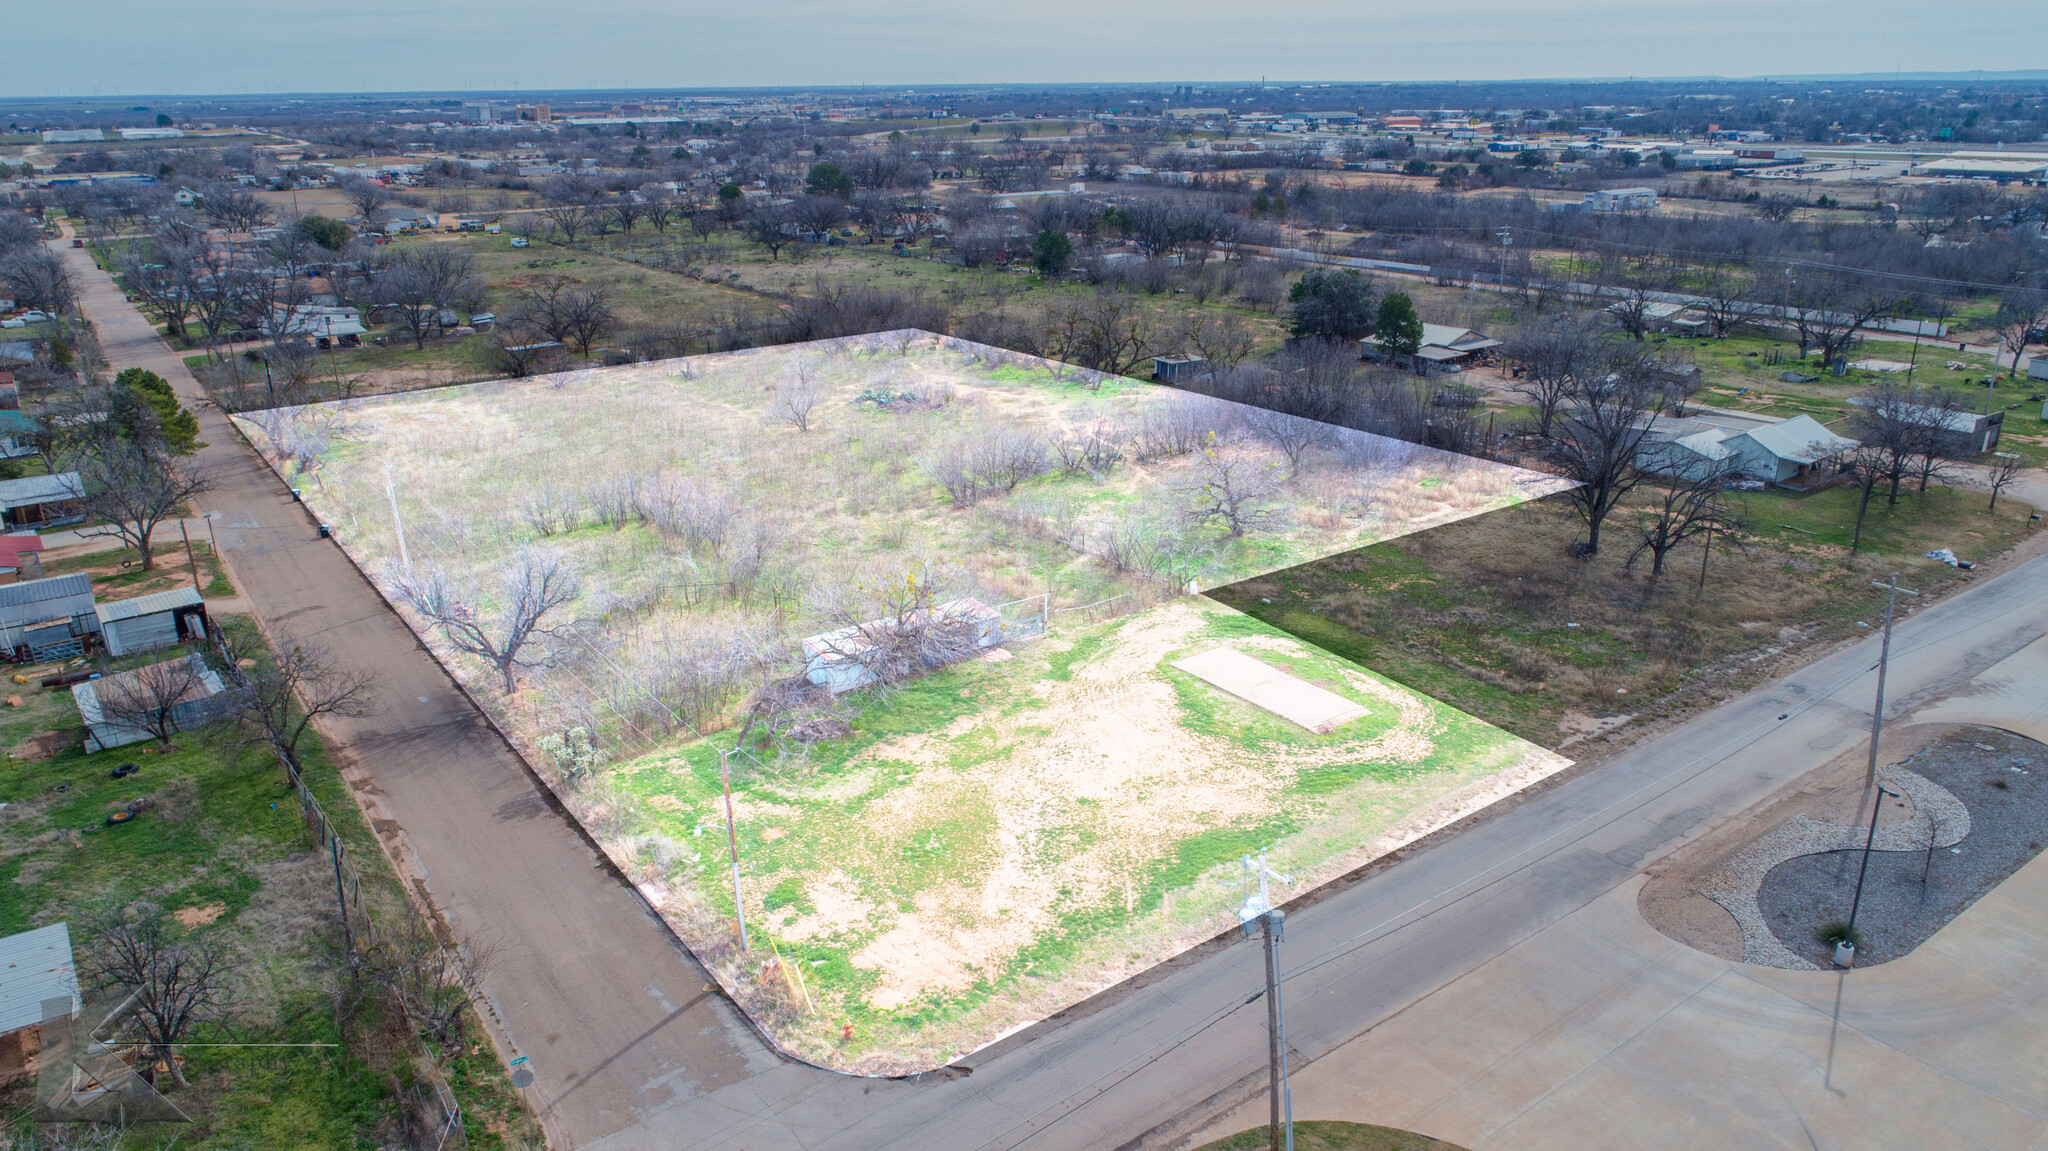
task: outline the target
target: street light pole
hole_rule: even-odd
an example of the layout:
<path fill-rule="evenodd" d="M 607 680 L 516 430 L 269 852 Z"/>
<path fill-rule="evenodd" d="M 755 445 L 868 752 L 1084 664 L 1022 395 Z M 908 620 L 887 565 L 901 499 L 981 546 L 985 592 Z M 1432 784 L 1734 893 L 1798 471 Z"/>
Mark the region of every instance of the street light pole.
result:
<path fill-rule="evenodd" d="M 1875 832 L 1883 798 L 1890 796 L 1896 798 L 1899 794 L 1879 785 L 1873 808 L 1870 824 L 1848 920 L 1843 939 L 1838 941 L 1836 949 L 1836 964 L 1845 967 L 1852 966 L 1855 958 L 1854 928 L 1858 913 Z"/>
<path fill-rule="evenodd" d="M 1880 739 L 1889 649 L 1897 594 L 1901 592 L 1917 598 L 1918 591 L 1898 587 L 1896 571 L 1887 583 L 1870 580 L 1873 587 L 1889 590 L 1878 671 L 1875 706 L 1873 711 L 1868 763 L 1866 777 L 1866 787 L 1874 785 Z"/>

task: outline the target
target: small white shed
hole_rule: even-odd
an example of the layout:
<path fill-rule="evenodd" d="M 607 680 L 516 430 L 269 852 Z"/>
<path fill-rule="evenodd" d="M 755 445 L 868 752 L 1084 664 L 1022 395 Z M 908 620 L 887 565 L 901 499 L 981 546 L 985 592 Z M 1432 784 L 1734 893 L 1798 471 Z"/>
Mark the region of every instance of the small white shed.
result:
<path fill-rule="evenodd" d="M 110 655 L 119 656 L 149 651 L 171 646 L 188 639 L 203 637 L 206 633 L 206 613 L 202 597 L 196 589 L 180 588 L 134 598 L 95 605 L 102 636 Z"/>

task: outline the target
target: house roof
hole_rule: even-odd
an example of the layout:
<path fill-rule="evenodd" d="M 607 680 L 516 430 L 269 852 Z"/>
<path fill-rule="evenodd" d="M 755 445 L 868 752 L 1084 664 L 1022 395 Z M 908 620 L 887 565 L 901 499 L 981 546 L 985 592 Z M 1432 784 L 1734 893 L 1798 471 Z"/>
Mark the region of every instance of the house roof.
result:
<path fill-rule="evenodd" d="M 65 597 L 83 596 L 90 600 L 92 591 L 89 577 L 82 572 L 0 585 L 0 616 L 19 616 L 18 612 L 4 610 L 45 604 L 49 601 Z"/>
<path fill-rule="evenodd" d="M 61 922 L 0 938 L 0 1034 L 6 1034 L 43 1021 L 42 1001 L 49 999 L 68 998 L 72 1012 L 79 1008 L 78 984 L 67 924 Z"/>
<path fill-rule="evenodd" d="M 1837 435 L 1809 416 L 1800 415 L 1776 424 L 1740 433 L 1774 456 L 1802 464 L 1810 464 L 1857 446 L 1857 441 Z"/>
<path fill-rule="evenodd" d="M 53 475 L 23 477 L 19 479 L 0 481 L 0 506 L 8 508 L 79 499 L 85 497 L 78 472 L 66 472 Z"/>
<path fill-rule="evenodd" d="M 1684 436 L 1671 442 L 1674 446 L 1681 447 L 1707 459 L 1716 461 L 1726 459 L 1735 453 L 1725 445 L 1725 441 L 1731 433 L 1718 429 L 1709 429 Z"/>
<path fill-rule="evenodd" d="M 101 692 L 134 682 L 149 668 L 181 661 L 174 658 L 72 685 L 71 690 L 82 720 L 87 726 L 98 726 L 106 721 L 98 699 Z M 175 703 L 181 705 L 197 700 L 207 699 L 225 692 L 225 687 L 216 672 L 205 666 L 203 657 L 193 654 L 180 659 L 198 662 L 199 673 Z M 171 683 L 165 682 L 159 687 L 168 687 Z"/>
<path fill-rule="evenodd" d="M 39 535 L 33 532 L 0 534 L 0 557 L 17 559 L 23 553 L 44 551 L 44 543 Z"/>
<path fill-rule="evenodd" d="M 204 602 L 200 593 L 194 588 L 183 587 L 175 589 L 96 605 L 96 612 L 102 624 L 199 606 Z"/>

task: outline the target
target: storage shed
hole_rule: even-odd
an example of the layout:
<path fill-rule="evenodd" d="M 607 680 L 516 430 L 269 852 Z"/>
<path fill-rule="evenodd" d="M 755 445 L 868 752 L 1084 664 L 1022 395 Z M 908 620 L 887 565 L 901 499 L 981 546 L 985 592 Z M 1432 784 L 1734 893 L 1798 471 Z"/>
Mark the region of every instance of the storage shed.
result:
<path fill-rule="evenodd" d="M 0 585 L 0 648 L 15 661 L 42 661 L 84 654 L 100 631 L 90 579 L 79 573 Z"/>
<path fill-rule="evenodd" d="M 206 610 L 200 592 L 191 588 L 180 588 L 130 599 L 98 604 L 96 610 L 102 636 L 109 655 L 120 656 L 172 646 L 189 639 L 202 638 L 206 633 Z"/>
<path fill-rule="evenodd" d="M 226 690 L 218 674 L 206 665 L 203 657 L 195 654 L 181 658 L 191 667 L 190 677 L 166 678 L 166 672 L 157 670 L 180 661 L 167 661 L 72 685 L 71 691 L 87 731 L 84 748 L 90 753 L 154 738 L 148 731 L 107 715 L 102 699 L 118 700 L 126 693 L 130 698 L 147 700 L 161 685 L 183 686 L 175 701 L 168 701 L 170 716 L 177 731 L 195 730 L 218 718 L 220 711 L 216 698 Z"/>
<path fill-rule="evenodd" d="M 41 1027 L 46 1017 L 46 1005 L 65 1014 L 75 1014 L 80 1008 L 79 989 L 68 926 L 62 922 L 0 938 L 0 1085 L 11 1083 L 33 1072 L 41 1045 Z"/>

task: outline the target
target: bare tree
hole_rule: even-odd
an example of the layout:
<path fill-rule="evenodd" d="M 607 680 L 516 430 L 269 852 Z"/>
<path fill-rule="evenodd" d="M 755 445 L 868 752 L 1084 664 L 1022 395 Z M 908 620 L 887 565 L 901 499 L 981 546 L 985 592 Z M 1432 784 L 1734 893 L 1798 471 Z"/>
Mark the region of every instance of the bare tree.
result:
<path fill-rule="evenodd" d="M 113 927 L 95 939 L 85 965 L 90 978 L 103 988 L 124 990 L 132 997 L 130 1016 L 142 1035 L 150 1063 L 168 1065 L 175 1081 L 186 1084 L 175 1048 L 196 1025 L 222 1018 L 230 1001 L 233 965 L 205 939 L 170 940 L 154 918 Z"/>
<path fill-rule="evenodd" d="M 580 285 L 563 276 L 544 276 L 536 278 L 516 296 L 513 312 L 515 317 L 564 345 L 575 345 L 581 355 L 587 358 L 593 346 L 612 332 L 617 321 L 610 294 L 604 287 Z"/>
<path fill-rule="evenodd" d="M 376 714 L 375 675 L 369 669 L 344 666 L 329 649 L 314 643 L 302 642 L 286 634 L 279 637 L 273 658 L 244 673 L 238 664 L 239 651 L 225 644 L 223 653 L 237 681 L 232 703 L 237 716 L 250 734 L 268 744 L 284 761 L 297 765 L 296 748 L 309 726 L 325 717 L 361 718 Z"/>
<path fill-rule="evenodd" d="M 518 553 L 503 572 L 496 611 L 488 618 L 478 609 L 478 597 L 457 593 L 438 569 L 400 573 L 394 581 L 394 594 L 436 628 L 453 649 L 486 661 L 500 674 L 505 694 L 517 691 L 517 670 L 538 665 L 525 652 L 536 639 L 556 635 L 559 630 L 546 624 L 547 617 L 556 609 L 574 600 L 580 591 L 580 579 L 565 559 L 529 548 Z"/>
<path fill-rule="evenodd" d="M 562 342 L 553 339 L 533 321 L 524 316 L 514 315 L 500 321 L 492 330 L 490 337 L 493 358 L 498 369 L 510 378 L 524 378 L 550 370 L 554 362 L 566 355 Z"/>
<path fill-rule="evenodd" d="M 1255 438 L 1281 452 L 1288 461 L 1287 479 L 1300 475 L 1304 461 L 1312 450 L 1333 447 L 1337 442 L 1335 430 L 1330 424 L 1255 407 L 1245 415 L 1245 425 Z"/>
<path fill-rule="evenodd" d="M 203 202 L 206 215 L 231 232 L 249 232 L 273 221 L 275 215 L 270 208 L 252 189 L 232 184 L 213 186 L 206 191 Z"/>
<path fill-rule="evenodd" d="M 475 259 L 469 252 L 451 244 L 423 244 L 405 248 L 374 273 L 370 290 L 377 305 L 398 312 L 401 327 L 415 339 L 416 349 L 423 349 L 426 336 L 438 326 L 441 311 L 479 306 L 488 290 L 484 279 L 477 273 Z"/>
<path fill-rule="evenodd" d="M 1848 452 L 1843 462 L 1845 472 L 1851 476 L 1858 489 L 1859 498 L 1852 538 L 1851 555 L 1860 553 L 1861 536 L 1870 504 L 1877 486 L 1883 482 L 1892 469 L 1893 460 L 1886 448 L 1878 444 L 1860 443 L 1857 447 Z"/>
<path fill-rule="evenodd" d="M 444 944 L 430 925 L 415 916 L 407 916 L 397 928 L 381 932 L 362 959 L 372 981 L 383 990 L 404 1017 L 427 1040 L 443 1052 L 462 1044 L 472 991 L 489 972 L 498 950 L 467 938 Z"/>
<path fill-rule="evenodd" d="M 1738 327 L 1757 318 L 1764 309 L 1751 298 L 1756 288 L 1751 280 L 1721 268 L 1709 268 L 1703 272 L 1698 288 L 1699 302 L 1694 305 L 1707 316 L 1716 339 L 1725 337 Z"/>
<path fill-rule="evenodd" d="M 0 284 L 14 300 L 17 307 L 36 308 L 55 315 L 70 311 L 77 301 L 77 290 L 62 259 L 54 253 L 39 247 L 32 247 L 0 255 Z"/>
<path fill-rule="evenodd" d="M 779 422 L 790 425 L 800 433 L 808 430 L 813 410 L 822 401 L 824 390 L 815 365 L 800 361 L 776 387 L 771 399 L 770 414 Z"/>
<path fill-rule="evenodd" d="M 1561 317 L 1529 328 L 1508 340 L 1502 354 L 1522 369 L 1511 387 L 1528 401 L 1535 411 L 1535 434 L 1548 439 L 1567 400 L 1586 373 L 1601 363 L 1596 335 L 1584 321 L 1570 317 Z"/>
<path fill-rule="evenodd" d="M 2020 363 L 2027 345 L 2037 339 L 2036 335 L 2048 321 L 2048 291 L 2040 288 L 2012 288 L 2003 293 L 1993 323 L 2004 347 L 2011 354 L 2011 373 L 2015 380 L 2022 378 Z"/>
<path fill-rule="evenodd" d="M 1987 478 L 1991 498 L 1986 511 L 1994 511 L 2000 494 L 2018 479 L 2025 466 L 2025 458 L 2015 453 L 1998 452 L 1993 454 L 1993 461 L 1987 469 Z"/>
<path fill-rule="evenodd" d="M 1283 487 L 1285 478 L 1279 465 L 1233 445 L 1213 440 L 1198 453 L 1191 477 L 1176 486 L 1186 502 L 1182 517 L 1191 525 L 1220 522 L 1232 539 L 1276 525 L 1282 513 L 1266 505 Z"/>
<path fill-rule="evenodd" d="M 393 203 L 394 195 L 387 186 L 367 178 L 352 176 L 337 182 L 335 186 L 353 206 L 366 229 L 376 230 L 380 222 L 382 209 Z"/>
<path fill-rule="evenodd" d="M 561 234 L 565 243 L 573 243 L 579 234 L 590 230 L 602 220 L 604 214 L 601 208 L 578 195 L 568 199 L 552 200 L 539 210 L 539 215 Z"/>
<path fill-rule="evenodd" d="M 1663 397 L 1643 356 L 1617 351 L 1598 367 L 1576 374 L 1564 398 L 1569 412 L 1559 423 L 1558 431 L 1544 442 L 1544 454 L 1555 470 L 1575 483 L 1565 494 L 1588 528 L 1587 539 L 1573 550 L 1584 559 L 1597 554 L 1602 526 L 1616 505 L 1646 477 L 1638 462 Z"/>
<path fill-rule="evenodd" d="M 1780 298 L 1781 312 L 1799 334 L 1802 358 L 1813 348 L 1818 348 L 1831 371 L 1865 326 L 1898 313 L 1904 301 L 1851 273 L 1814 269 L 1787 276 Z"/>
<path fill-rule="evenodd" d="M 750 215 L 745 221 L 745 232 L 749 240 L 769 250 L 771 254 L 771 260 L 779 260 L 779 251 L 797 239 L 794 218 L 787 205 L 764 208 Z"/>
<path fill-rule="evenodd" d="M 88 530 L 88 534 L 113 535 L 136 551 L 141 570 L 151 570 L 154 565 L 151 543 L 154 532 L 163 524 L 181 515 L 190 500 L 213 489 L 212 476 L 194 460 L 171 456 L 144 442 L 112 439 L 78 455 L 73 464 L 80 478 L 88 518 L 105 521 L 102 526 Z"/>
<path fill-rule="evenodd" d="M 1732 525 L 1727 507 L 1726 492 L 1729 469 L 1719 464 L 1678 475 L 1663 475 L 1654 484 L 1659 493 L 1655 501 L 1639 512 L 1639 541 L 1623 566 L 1630 567 L 1646 552 L 1652 556 L 1651 579 L 1662 576 L 1670 553 L 1691 538 L 1717 531 L 1727 531 Z"/>
<path fill-rule="evenodd" d="M 187 721 L 217 718 L 217 709 L 207 707 L 204 701 L 206 667 L 202 656 L 192 655 L 154 663 L 95 683 L 95 697 L 103 720 L 108 726 L 142 731 L 155 739 L 161 749 L 170 750 L 173 736 L 185 730 Z"/>

